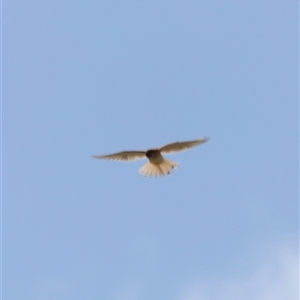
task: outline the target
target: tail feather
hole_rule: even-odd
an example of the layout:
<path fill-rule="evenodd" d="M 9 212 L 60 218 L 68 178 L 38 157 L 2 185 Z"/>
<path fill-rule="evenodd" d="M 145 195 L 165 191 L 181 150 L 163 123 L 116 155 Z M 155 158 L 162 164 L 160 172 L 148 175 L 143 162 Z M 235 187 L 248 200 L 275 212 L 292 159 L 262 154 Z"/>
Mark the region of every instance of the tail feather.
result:
<path fill-rule="evenodd" d="M 176 162 L 164 159 L 162 162 L 156 164 L 149 162 L 146 163 L 139 171 L 142 175 L 146 176 L 151 177 L 163 176 L 171 173 L 178 165 Z"/>

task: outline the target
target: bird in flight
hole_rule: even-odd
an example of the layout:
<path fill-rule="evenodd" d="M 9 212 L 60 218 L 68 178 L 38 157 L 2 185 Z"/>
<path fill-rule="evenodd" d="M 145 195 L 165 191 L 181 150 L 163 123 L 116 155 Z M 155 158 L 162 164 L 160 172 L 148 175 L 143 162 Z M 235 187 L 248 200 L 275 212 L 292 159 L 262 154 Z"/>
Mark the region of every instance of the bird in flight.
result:
<path fill-rule="evenodd" d="M 207 138 L 200 139 L 191 141 L 179 142 L 168 144 L 160 148 L 152 149 L 145 151 L 125 151 L 112 154 L 95 156 L 94 157 L 98 159 L 110 160 L 121 161 L 129 162 L 141 159 L 148 158 L 149 160 L 139 171 L 142 175 L 150 177 L 165 176 L 163 175 L 170 174 L 178 165 L 178 163 L 173 161 L 168 160 L 163 157 L 162 154 L 169 154 L 183 151 L 200 145 L 208 141 Z"/>

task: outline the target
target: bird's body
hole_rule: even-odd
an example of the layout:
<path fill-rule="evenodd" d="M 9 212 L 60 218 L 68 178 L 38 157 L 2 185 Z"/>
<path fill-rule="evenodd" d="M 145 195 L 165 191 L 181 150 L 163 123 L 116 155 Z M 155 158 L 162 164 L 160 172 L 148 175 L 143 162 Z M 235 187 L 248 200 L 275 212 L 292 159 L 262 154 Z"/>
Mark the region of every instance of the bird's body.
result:
<path fill-rule="evenodd" d="M 147 151 L 146 152 L 146 156 L 149 160 L 149 162 L 147 163 L 139 170 L 142 175 L 151 177 L 154 176 L 162 176 L 166 174 L 170 174 L 174 168 L 175 169 L 177 167 L 178 163 L 171 161 L 165 159 L 161 154 L 160 150 L 158 149 L 151 149 Z"/>
<path fill-rule="evenodd" d="M 125 151 L 113 154 L 98 156 L 94 156 L 95 158 L 100 159 L 112 160 L 123 161 L 134 161 L 140 159 L 147 158 L 150 160 L 139 170 L 142 175 L 150 177 L 154 177 L 166 175 L 171 173 L 178 165 L 178 163 L 173 161 L 168 160 L 163 157 L 162 154 L 168 154 L 183 151 L 193 147 L 195 147 L 207 141 L 207 138 L 197 140 L 184 142 L 177 142 L 169 144 L 157 149 L 150 149 L 146 151 Z"/>

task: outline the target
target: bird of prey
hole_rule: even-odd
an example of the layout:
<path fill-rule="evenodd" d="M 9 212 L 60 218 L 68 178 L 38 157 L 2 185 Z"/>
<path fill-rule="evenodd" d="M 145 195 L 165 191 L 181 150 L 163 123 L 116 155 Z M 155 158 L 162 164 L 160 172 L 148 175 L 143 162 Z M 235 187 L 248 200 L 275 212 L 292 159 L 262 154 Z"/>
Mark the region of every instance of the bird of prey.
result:
<path fill-rule="evenodd" d="M 163 175 L 170 174 L 178 165 L 178 163 L 173 161 L 168 160 L 163 157 L 162 154 L 167 154 L 174 153 L 186 150 L 195 147 L 204 143 L 209 140 L 206 138 L 196 140 L 181 142 L 175 142 L 164 146 L 160 148 L 152 149 L 145 151 L 126 151 L 120 152 L 113 154 L 94 156 L 96 159 L 112 160 L 129 162 L 141 159 L 148 158 L 149 160 L 139 171 L 142 175 L 150 177 L 165 176 Z"/>

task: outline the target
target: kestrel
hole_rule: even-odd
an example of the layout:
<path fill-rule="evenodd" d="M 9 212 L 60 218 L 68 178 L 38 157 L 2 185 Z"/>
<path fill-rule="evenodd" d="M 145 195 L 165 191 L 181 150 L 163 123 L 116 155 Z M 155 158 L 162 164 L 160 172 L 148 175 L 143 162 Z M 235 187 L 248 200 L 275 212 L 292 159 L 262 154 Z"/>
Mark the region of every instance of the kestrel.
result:
<path fill-rule="evenodd" d="M 148 158 L 149 160 L 139 171 L 142 175 L 150 177 L 165 176 L 163 175 L 170 174 L 178 165 L 178 163 L 173 161 L 168 160 L 163 157 L 162 154 L 167 154 L 174 153 L 186 150 L 195 147 L 204 143 L 209 140 L 206 138 L 195 140 L 192 141 L 178 142 L 168 144 L 160 148 L 154 149 L 150 149 L 146 151 L 125 151 L 113 154 L 106 155 L 94 156 L 96 159 L 112 160 L 129 162 L 134 161 L 140 159 Z"/>

